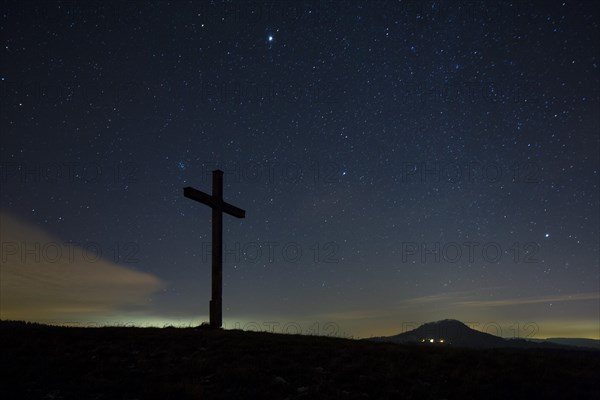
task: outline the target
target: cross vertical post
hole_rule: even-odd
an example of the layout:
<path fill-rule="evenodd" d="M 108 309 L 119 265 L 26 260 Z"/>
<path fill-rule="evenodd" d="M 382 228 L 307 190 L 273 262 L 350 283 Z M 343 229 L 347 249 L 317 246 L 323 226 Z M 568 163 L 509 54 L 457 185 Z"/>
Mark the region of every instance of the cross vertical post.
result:
<path fill-rule="evenodd" d="M 210 325 L 214 327 L 222 327 L 222 209 L 213 206 L 212 211 L 212 297 L 209 305 L 210 321 Z M 213 197 L 214 201 L 220 204 L 223 202 L 223 171 L 215 170 L 212 176 L 212 183 Z"/>
<path fill-rule="evenodd" d="M 209 304 L 210 327 L 220 328 L 222 325 L 222 257 L 223 248 L 222 241 L 222 222 L 223 212 L 238 218 L 245 218 L 245 210 L 239 208 L 223 201 L 223 171 L 219 170 L 214 170 L 212 174 L 212 196 L 191 187 L 184 187 L 184 196 L 212 207 L 212 282 L 211 286 L 212 294 Z"/>

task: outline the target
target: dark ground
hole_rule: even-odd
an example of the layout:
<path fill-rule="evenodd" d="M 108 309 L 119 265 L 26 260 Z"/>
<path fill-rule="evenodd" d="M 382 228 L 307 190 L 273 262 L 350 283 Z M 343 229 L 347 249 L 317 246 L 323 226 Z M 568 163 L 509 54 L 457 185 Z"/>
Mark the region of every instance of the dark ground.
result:
<path fill-rule="evenodd" d="M 252 399 L 534 399 L 600 399 L 600 352 L 541 349 L 520 350 L 514 349 L 477 350 L 442 347 L 420 347 L 323 337 L 187 328 L 60 328 L 2 322 L 0 326 L 0 396 L 4 399 Z"/>

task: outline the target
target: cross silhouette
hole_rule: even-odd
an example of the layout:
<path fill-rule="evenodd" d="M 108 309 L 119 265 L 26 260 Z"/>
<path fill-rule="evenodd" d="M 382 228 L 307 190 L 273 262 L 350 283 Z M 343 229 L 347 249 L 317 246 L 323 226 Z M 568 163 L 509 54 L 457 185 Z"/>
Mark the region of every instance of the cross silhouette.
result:
<path fill-rule="evenodd" d="M 212 208 L 212 298 L 209 303 L 210 323 L 210 327 L 220 328 L 222 325 L 222 220 L 223 212 L 238 218 L 245 218 L 245 212 L 246 211 L 223 201 L 223 171 L 215 169 L 212 173 L 212 195 L 207 194 L 191 187 L 184 187 L 184 196 L 191 199 L 202 203 Z"/>

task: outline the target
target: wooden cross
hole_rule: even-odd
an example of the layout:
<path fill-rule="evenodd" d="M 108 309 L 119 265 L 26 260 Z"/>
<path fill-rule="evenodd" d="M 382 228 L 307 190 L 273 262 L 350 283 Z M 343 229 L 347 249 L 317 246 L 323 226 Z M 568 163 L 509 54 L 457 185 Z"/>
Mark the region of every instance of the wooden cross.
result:
<path fill-rule="evenodd" d="M 223 201 L 223 171 L 215 169 L 212 173 L 212 196 L 191 187 L 184 187 L 184 196 L 207 205 L 212 208 L 212 298 L 209 303 L 210 321 L 210 327 L 220 328 L 222 325 L 222 220 L 223 212 L 238 218 L 245 218 L 245 210 L 241 209 Z"/>

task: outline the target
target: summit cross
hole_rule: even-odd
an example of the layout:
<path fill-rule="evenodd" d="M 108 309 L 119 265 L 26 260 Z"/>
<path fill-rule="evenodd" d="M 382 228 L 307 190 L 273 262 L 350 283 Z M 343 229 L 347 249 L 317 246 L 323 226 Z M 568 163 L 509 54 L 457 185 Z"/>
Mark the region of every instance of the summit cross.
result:
<path fill-rule="evenodd" d="M 212 195 L 207 194 L 191 187 L 184 187 L 184 196 L 204 204 L 212 208 L 212 298 L 209 303 L 210 327 L 219 328 L 222 326 L 222 223 L 223 212 L 238 218 L 245 218 L 245 210 L 239 208 L 228 203 L 223 200 L 223 171 L 215 169 L 212 173 Z"/>

